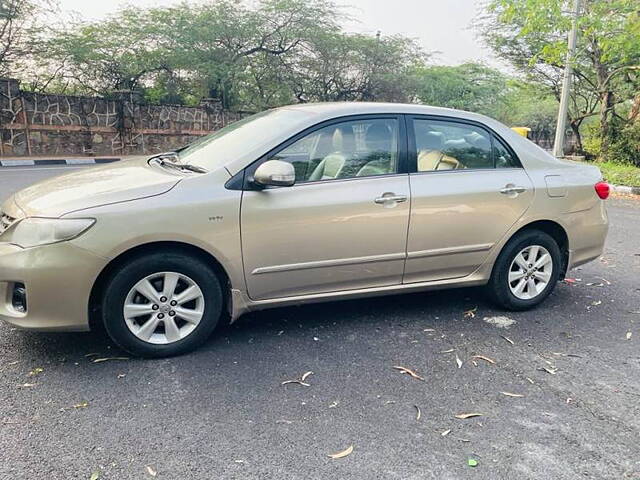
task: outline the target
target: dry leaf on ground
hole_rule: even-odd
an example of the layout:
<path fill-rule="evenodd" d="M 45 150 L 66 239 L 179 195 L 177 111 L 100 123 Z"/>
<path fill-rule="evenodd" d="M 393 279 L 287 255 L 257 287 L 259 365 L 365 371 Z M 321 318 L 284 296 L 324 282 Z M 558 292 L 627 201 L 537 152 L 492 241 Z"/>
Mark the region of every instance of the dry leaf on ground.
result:
<path fill-rule="evenodd" d="M 442 354 L 451 353 L 455 351 L 456 350 L 452 348 L 452 349 L 447 350 L 439 352 L 440 353 Z"/>
<path fill-rule="evenodd" d="M 463 363 L 462 361 L 457 354 L 456 354 L 455 358 L 456 362 L 458 368 L 461 368 Z"/>
<path fill-rule="evenodd" d="M 524 397 L 524 395 L 523 394 L 519 394 L 508 392 L 504 392 L 503 390 L 502 394 L 506 396 L 520 398 Z"/>
<path fill-rule="evenodd" d="M 501 335 L 502 338 L 512 345 L 516 344 L 509 338 L 507 336 Z"/>
<path fill-rule="evenodd" d="M 400 371 L 400 373 L 405 374 L 407 374 L 412 377 L 418 380 L 424 381 L 426 380 L 415 372 L 415 371 L 405 367 L 401 366 L 394 366 L 393 368 Z"/>
<path fill-rule="evenodd" d="M 98 480 L 98 479 L 100 476 L 100 471 L 97 470 L 93 472 L 90 477 L 90 480 Z"/>
<path fill-rule="evenodd" d="M 37 385 L 33 383 L 25 383 L 17 386 L 19 387 L 17 388 L 29 388 L 34 387 Z"/>
<path fill-rule="evenodd" d="M 554 375 L 557 373 L 557 368 L 553 367 L 539 367 L 538 370 L 547 372 L 548 373 Z"/>
<path fill-rule="evenodd" d="M 420 408 L 416 405 L 414 405 L 415 408 L 417 413 L 416 414 L 416 421 L 420 420 L 421 416 L 421 412 Z"/>
<path fill-rule="evenodd" d="M 475 313 L 477 312 L 478 308 L 477 306 L 473 308 L 464 312 L 464 317 L 467 318 L 475 318 Z"/>
<path fill-rule="evenodd" d="M 329 454 L 328 456 L 333 459 L 337 459 L 345 457 L 349 455 L 353 452 L 354 447 L 353 446 L 349 446 L 348 448 L 342 451 L 338 452 L 334 454 Z"/>
<path fill-rule="evenodd" d="M 44 369 L 40 367 L 37 367 L 33 369 L 27 374 L 29 377 L 35 376 L 43 372 L 44 370 Z"/>
<path fill-rule="evenodd" d="M 459 414 L 455 415 L 455 418 L 462 419 L 466 419 L 481 416 L 484 414 L 480 413 L 461 413 L 463 414 Z"/>
<path fill-rule="evenodd" d="M 630 340 L 632 336 L 632 332 L 627 332 L 626 337 L 627 340 Z"/>
<path fill-rule="evenodd" d="M 86 401 L 73 405 L 73 408 L 78 409 L 83 408 L 87 408 L 89 405 L 90 404 Z"/>
<path fill-rule="evenodd" d="M 491 364 L 496 364 L 496 362 L 492 359 L 483 355 L 475 355 L 471 357 L 474 359 L 476 359 L 483 360 Z"/>
<path fill-rule="evenodd" d="M 451 431 L 451 429 L 448 429 L 444 431 L 441 434 L 441 436 L 447 436 Z"/>
<path fill-rule="evenodd" d="M 298 379 L 284 381 L 280 384 L 283 385 L 294 383 L 298 384 L 303 386 L 310 387 L 310 384 L 306 383 L 305 381 L 309 376 L 313 374 L 313 372 L 311 371 L 307 371 L 309 372 L 306 372 Z"/>
<path fill-rule="evenodd" d="M 97 358 L 93 360 L 92 359 L 92 363 L 100 363 L 108 361 L 125 361 L 130 359 L 127 357 L 104 357 L 102 358 Z"/>
<path fill-rule="evenodd" d="M 155 477 L 157 476 L 157 472 L 154 468 L 150 466 L 146 466 L 146 469 L 150 476 Z"/>

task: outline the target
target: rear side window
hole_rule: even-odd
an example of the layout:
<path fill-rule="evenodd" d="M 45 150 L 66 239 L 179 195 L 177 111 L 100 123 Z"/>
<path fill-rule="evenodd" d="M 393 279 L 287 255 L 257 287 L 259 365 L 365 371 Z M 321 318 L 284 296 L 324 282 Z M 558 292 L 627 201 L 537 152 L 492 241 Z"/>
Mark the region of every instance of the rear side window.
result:
<path fill-rule="evenodd" d="M 514 157 L 512 153 L 506 147 L 502 141 L 494 137 L 493 140 L 494 154 L 495 164 L 496 168 L 510 168 L 519 167 L 519 163 Z"/>
<path fill-rule="evenodd" d="M 417 171 L 425 171 L 494 168 L 491 135 L 483 129 L 470 125 L 455 122 L 424 119 L 414 119 L 413 124 L 415 137 L 417 158 Z"/>

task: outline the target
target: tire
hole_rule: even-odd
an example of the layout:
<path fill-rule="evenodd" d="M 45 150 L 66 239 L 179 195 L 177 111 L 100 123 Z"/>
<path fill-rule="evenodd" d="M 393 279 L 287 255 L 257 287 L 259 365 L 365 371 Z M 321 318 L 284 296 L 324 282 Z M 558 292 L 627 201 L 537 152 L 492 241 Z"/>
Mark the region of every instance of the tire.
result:
<path fill-rule="evenodd" d="M 135 356 L 155 358 L 179 355 L 194 350 L 209 338 L 219 321 L 223 308 L 223 299 L 220 281 L 214 271 L 202 260 L 181 252 L 165 252 L 146 255 L 134 259 L 115 272 L 106 284 L 102 301 L 103 322 L 107 333 L 118 346 Z M 172 292 L 165 298 L 163 294 L 166 286 L 166 292 Z"/>
<path fill-rule="evenodd" d="M 498 257 L 494 265 L 491 277 L 487 285 L 488 292 L 493 301 L 502 307 L 508 310 L 518 311 L 530 309 L 538 305 L 549 296 L 555 287 L 560 277 L 562 266 L 562 258 L 559 246 L 551 236 L 544 232 L 532 229 L 522 231 L 509 240 Z M 536 255 L 537 262 L 541 262 L 544 254 L 549 254 L 551 264 L 547 263 L 534 272 L 531 267 L 526 269 L 522 264 L 524 259 L 526 265 L 536 265 L 541 263 L 531 263 L 529 256 Z M 535 287 L 530 286 L 528 279 L 534 282 Z M 522 279 L 526 283 L 522 287 Z M 524 275 L 521 279 L 517 277 Z"/>

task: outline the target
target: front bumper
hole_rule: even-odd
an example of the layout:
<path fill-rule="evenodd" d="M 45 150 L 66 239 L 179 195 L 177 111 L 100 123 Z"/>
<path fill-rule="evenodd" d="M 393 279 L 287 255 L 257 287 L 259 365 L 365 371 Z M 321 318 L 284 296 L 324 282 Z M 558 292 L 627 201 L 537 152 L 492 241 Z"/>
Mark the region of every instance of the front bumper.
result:
<path fill-rule="evenodd" d="M 89 329 L 88 306 L 91 289 L 99 273 L 108 261 L 68 242 L 61 243 L 24 249 L 8 244 L 0 244 L 0 319 L 20 328 L 47 331 L 85 331 Z M 12 286 L 18 282 L 24 284 L 26 289 L 27 309 L 23 314 L 12 307 Z"/>

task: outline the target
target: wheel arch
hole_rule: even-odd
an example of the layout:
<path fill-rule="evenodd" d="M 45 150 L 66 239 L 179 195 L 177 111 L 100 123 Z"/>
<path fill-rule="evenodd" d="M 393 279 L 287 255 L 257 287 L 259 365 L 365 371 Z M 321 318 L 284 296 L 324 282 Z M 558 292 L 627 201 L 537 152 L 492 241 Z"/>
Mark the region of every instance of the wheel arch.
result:
<path fill-rule="evenodd" d="M 231 283 L 229 275 L 219 260 L 209 252 L 197 246 L 187 243 L 175 241 L 159 241 L 138 245 L 122 252 L 114 258 L 101 270 L 93 284 L 89 297 L 88 310 L 89 325 L 91 330 L 100 329 L 102 325 L 101 312 L 101 298 L 108 281 L 118 267 L 133 259 L 149 253 L 156 253 L 161 250 L 174 252 L 178 251 L 202 259 L 211 267 L 218 278 L 223 291 L 223 312 L 229 310 L 231 302 Z"/>
<path fill-rule="evenodd" d="M 562 262 L 560 279 L 564 279 L 567 270 L 569 259 L 569 238 L 567 232 L 561 224 L 552 220 L 537 220 L 524 225 L 512 234 L 509 240 L 523 231 L 530 230 L 538 230 L 548 234 L 556 241 L 560 249 L 562 257 Z"/>

